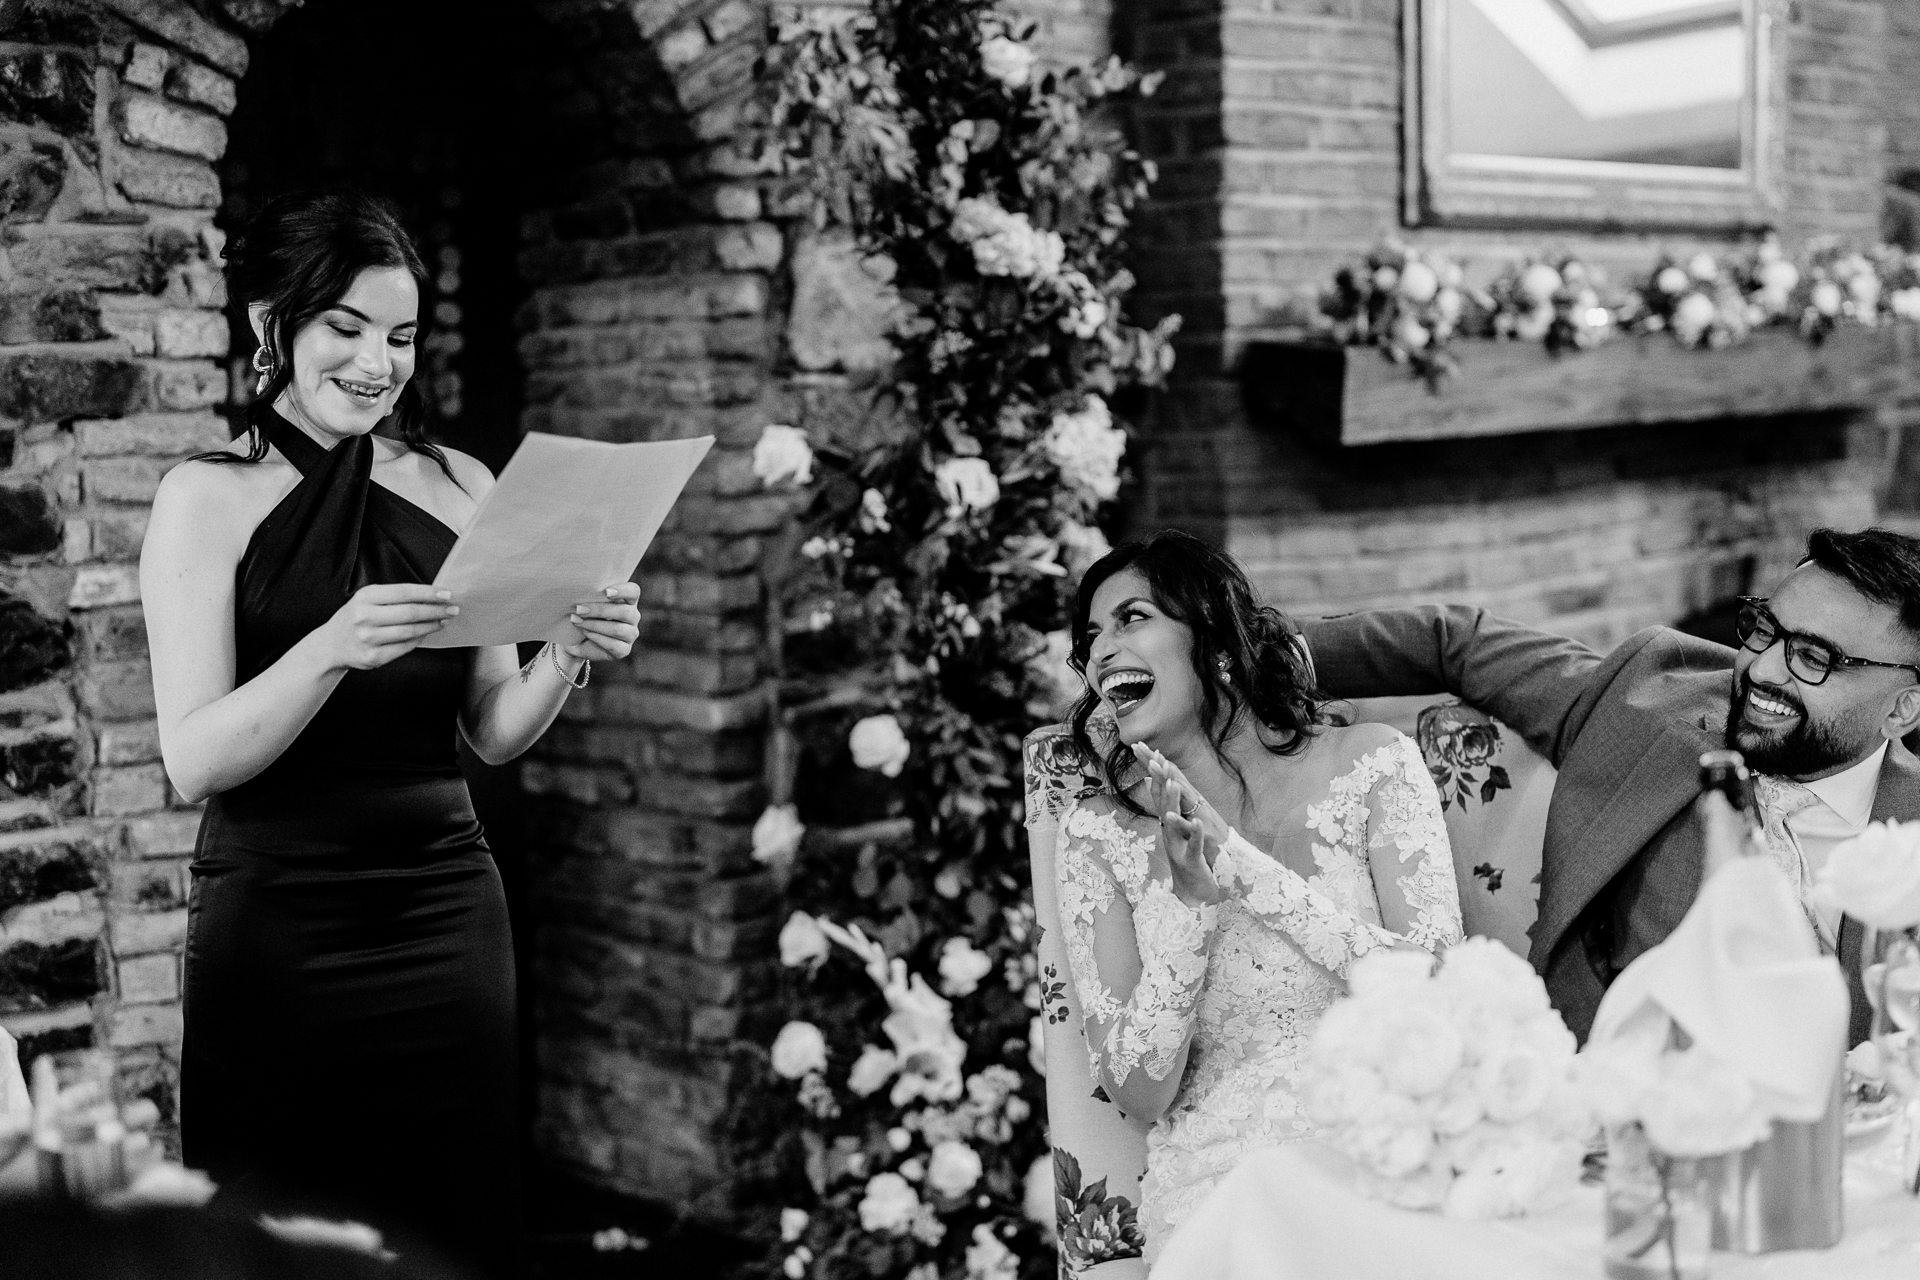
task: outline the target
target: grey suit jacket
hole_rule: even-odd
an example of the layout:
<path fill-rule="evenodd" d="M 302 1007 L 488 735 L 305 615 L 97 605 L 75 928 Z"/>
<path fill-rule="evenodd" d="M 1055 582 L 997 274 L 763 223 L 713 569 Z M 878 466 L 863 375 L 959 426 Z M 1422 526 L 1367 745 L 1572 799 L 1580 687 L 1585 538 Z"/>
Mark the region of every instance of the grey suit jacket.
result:
<path fill-rule="evenodd" d="M 1702 850 L 1690 807 L 1698 792 L 1698 756 L 1722 744 L 1734 651 L 1666 628 L 1644 629 L 1604 656 L 1570 639 L 1533 630 L 1465 606 L 1368 611 L 1306 623 L 1303 627 L 1322 688 L 1338 698 L 1451 693 L 1497 718 L 1520 734 L 1558 770 L 1546 824 L 1538 918 L 1531 932 L 1530 957 L 1569 1026 L 1584 1041 L 1605 986 L 1621 968 L 1672 931 L 1693 901 L 1701 878 Z M 1920 761 L 1899 742 L 1891 742 L 1881 770 L 1873 818 L 1920 819 Z M 1853 998 L 1852 1041 L 1866 1037 L 1868 1009 L 1859 985 L 1860 927 L 1848 918 L 1840 933 L 1840 957 Z"/>

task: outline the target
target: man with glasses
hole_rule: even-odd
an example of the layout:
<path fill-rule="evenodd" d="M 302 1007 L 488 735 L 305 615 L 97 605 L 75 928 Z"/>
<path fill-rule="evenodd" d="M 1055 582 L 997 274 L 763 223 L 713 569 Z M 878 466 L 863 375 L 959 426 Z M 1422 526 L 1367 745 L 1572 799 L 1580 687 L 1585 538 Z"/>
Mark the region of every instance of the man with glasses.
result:
<path fill-rule="evenodd" d="M 1740 750 L 1755 774 L 1768 851 L 1801 888 L 1803 905 L 1826 946 L 1838 952 L 1853 994 L 1852 1040 L 1866 1038 L 1867 1010 L 1858 979 L 1859 924 L 1839 917 L 1811 888 L 1831 848 L 1877 819 L 1920 820 L 1920 762 L 1900 741 L 1920 726 L 1920 541 L 1883 530 L 1813 532 L 1805 556 L 1767 598 L 1741 599 L 1735 650 L 1659 626 L 1637 633 L 1609 654 L 1460 605 L 1366 611 L 1304 624 L 1322 688 L 1337 698 L 1452 693 L 1520 732 L 1557 770 L 1544 841 L 1539 910 L 1529 954 L 1569 1026 L 1584 1040 L 1605 987 L 1629 961 L 1667 936 L 1690 907 L 1703 873 L 1701 839 L 1691 815 L 1701 752 L 1726 745 Z"/>

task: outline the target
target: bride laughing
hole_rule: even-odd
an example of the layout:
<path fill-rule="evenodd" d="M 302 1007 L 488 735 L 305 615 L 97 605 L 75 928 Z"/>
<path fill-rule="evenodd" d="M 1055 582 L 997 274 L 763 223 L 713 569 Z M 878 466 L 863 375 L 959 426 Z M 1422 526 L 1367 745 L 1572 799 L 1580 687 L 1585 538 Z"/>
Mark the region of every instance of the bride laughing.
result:
<path fill-rule="evenodd" d="M 1349 964 L 1383 946 L 1437 950 L 1461 938 L 1460 907 L 1439 798 L 1415 744 L 1388 725 L 1338 723 L 1313 686 L 1311 672 L 1282 614 L 1261 604 L 1236 563 L 1190 535 L 1166 531 L 1117 549 L 1089 569 L 1075 598 L 1073 662 L 1089 686 L 1071 717 L 1071 740 L 1107 785 L 1071 803 L 1062 816 L 1056 866 L 1061 926 L 1099 1090 L 1123 1113 L 1150 1124 L 1141 1211 L 1148 1263 L 1215 1182 L 1251 1150 L 1309 1136 L 1312 1127 L 1295 1094 L 1295 1075 L 1315 1020 L 1343 990 Z"/>

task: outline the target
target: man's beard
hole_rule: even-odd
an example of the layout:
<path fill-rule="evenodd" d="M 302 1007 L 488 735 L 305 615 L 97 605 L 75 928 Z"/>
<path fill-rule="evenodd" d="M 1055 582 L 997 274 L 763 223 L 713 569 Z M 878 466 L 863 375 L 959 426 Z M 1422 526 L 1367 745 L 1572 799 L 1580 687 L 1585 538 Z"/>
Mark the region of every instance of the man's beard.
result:
<path fill-rule="evenodd" d="M 1726 746 L 1741 752 L 1749 770 L 1797 780 L 1825 773 L 1863 757 L 1872 743 L 1850 743 L 1842 739 L 1838 724 L 1817 724 L 1798 700 L 1779 690 L 1768 687 L 1767 696 L 1793 706 L 1801 714 L 1798 722 L 1785 732 L 1762 730 L 1744 723 L 1744 715 L 1752 688 L 1750 680 L 1742 674 L 1734 679 L 1725 733 Z"/>

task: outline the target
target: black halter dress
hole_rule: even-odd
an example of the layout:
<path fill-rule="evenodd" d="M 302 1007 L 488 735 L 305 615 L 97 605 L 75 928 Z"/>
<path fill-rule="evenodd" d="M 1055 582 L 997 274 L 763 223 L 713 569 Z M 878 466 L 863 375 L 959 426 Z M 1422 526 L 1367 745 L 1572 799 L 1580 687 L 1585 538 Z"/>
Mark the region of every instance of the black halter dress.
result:
<path fill-rule="evenodd" d="M 468 680 L 471 650 L 417 649 L 375 671 L 349 671 L 289 749 L 256 777 L 209 800 L 196 847 L 187 954 L 181 1114 L 185 1161 L 208 1172 L 237 1207 L 349 1217 L 382 1228 L 393 1248 L 438 1256 L 476 1274 L 510 1275 L 516 1267 L 518 1216 L 514 967 L 504 892 L 456 761 L 456 717 Z M 361 435 L 328 450 L 270 411 L 262 429 L 303 477 L 257 528 L 236 572 L 237 685 L 258 676 L 367 583 L 429 582 L 456 540 L 447 526 L 371 479 L 373 440 Z"/>

